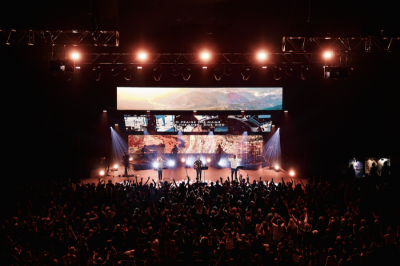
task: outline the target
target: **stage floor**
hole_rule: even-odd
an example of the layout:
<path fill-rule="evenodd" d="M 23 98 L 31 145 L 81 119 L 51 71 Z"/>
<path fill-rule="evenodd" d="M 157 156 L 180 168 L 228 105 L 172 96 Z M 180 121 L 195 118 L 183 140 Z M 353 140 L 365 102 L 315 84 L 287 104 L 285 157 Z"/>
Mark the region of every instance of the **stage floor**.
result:
<path fill-rule="evenodd" d="M 158 172 L 153 170 L 132 170 L 128 172 L 129 177 L 123 177 L 124 169 L 121 165 L 118 170 L 109 172 L 108 175 L 101 176 L 99 175 L 100 171 L 105 169 L 101 168 L 91 171 L 91 178 L 80 180 L 84 183 L 90 183 L 94 182 L 97 183 L 99 178 L 106 181 L 111 180 L 114 182 L 121 182 L 128 179 L 133 179 L 132 175 L 137 175 L 139 181 L 141 177 L 146 181 L 150 176 L 150 182 L 153 178 L 157 183 L 158 179 Z M 290 177 L 289 173 L 282 169 L 278 172 L 274 170 L 270 170 L 269 167 L 265 167 L 258 170 L 240 170 L 240 174 L 245 178 L 249 175 L 250 182 L 260 179 L 264 181 L 270 181 L 274 180 L 274 183 L 282 182 L 281 178 L 283 178 L 285 182 L 289 182 L 292 178 L 297 184 L 301 180 L 305 186 L 307 179 L 302 179 L 296 176 Z M 172 181 L 174 178 L 176 182 L 180 181 L 187 180 L 187 175 L 190 177 L 191 181 L 195 181 L 196 177 L 196 171 L 192 168 L 186 168 L 182 166 L 177 166 L 176 168 L 170 169 L 165 169 L 163 172 L 163 180 Z M 227 176 L 231 177 L 230 168 L 224 168 L 220 169 L 209 166 L 209 170 L 203 171 L 202 177 L 202 181 L 206 180 L 208 182 L 214 182 L 219 180 L 221 176 L 225 182 Z M 205 171 L 205 179 L 204 177 L 204 173 Z M 239 177 L 239 171 L 238 173 L 238 179 Z"/>

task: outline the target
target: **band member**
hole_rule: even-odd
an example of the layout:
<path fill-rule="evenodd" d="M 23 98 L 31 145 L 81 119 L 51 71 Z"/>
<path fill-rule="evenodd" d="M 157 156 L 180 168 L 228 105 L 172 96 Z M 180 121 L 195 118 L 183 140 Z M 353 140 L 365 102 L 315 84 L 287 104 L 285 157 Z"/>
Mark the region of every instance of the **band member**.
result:
<path fill-rule="evenodd" d="M 219 144 L 216 151 L 216 160 L 217 158 L 216 163 L 218 164 L 220 162 L 223 151 L 223 150 L 220 144 Z"/>
<path fill-rule="evenodd" d="M 166 160 L 164 160 L 160 157 L 157 158 L 158 166 L 158 175 L 159 181 L 162 181 L 162 174 L 163 168 L 163 164 L 166 163 Z"/>
<path fill-rule="evenodd" d="M 129 167 L 129 156 L 126 151 L 124 151 L 124 155 L 122 157 L 123 164 L 125 168 L 125 175 L 127 175 L 127 171 Z"/>
<path fill-rule="evenodd" d="M 241 160 L 241 159 L 237 158 L 236 154 L 235 156 L 234 154 L 232 159 L 232 155 L 228 158 L 229 159 L 227 160 L 231 162 L 231 177 L 233 181 L 233 173 L 235 173 L 235 177 L 237 180 L 237 174 L 238 168 L 237 170 L 238 164 Z"/>
<path fill-rule="evenodd" d="M 148 152 L 149 154 L 149 148 L 148 150 L 147 145 L 144 145 L 144 146 L 141 150 L 143 157 L 145 161 L 149 161 L 149 156 Z"/>
<path fill-rule="evenodd" d="M 179 150 L 178 151 L 177 145 L 174 145 L 174 147 L 171 152 L 172 152 L 173 155 L 173 159 L 176 160 L 177 160 L 177 154 Z"/>
<path fill-rule="evenodd" d="M 200 156 L 198 156 L 198 158 L 194 163 L 194 167 L 196 171 L 196 179 L 200 178 L 198 179 L 201 180 L 201 174 L 202 170 L 201 168 L 203 165 L 201 159 L 200 161 Z"/>
<path fill-rule="evenodd" d="M 105 169 L 104 168 L 105 173 L 108 173 L 109 171 L 111 159 L 111 157 L 110 153 L 107 153 L 105 157 L 103 157 L 103 165 Z"/>

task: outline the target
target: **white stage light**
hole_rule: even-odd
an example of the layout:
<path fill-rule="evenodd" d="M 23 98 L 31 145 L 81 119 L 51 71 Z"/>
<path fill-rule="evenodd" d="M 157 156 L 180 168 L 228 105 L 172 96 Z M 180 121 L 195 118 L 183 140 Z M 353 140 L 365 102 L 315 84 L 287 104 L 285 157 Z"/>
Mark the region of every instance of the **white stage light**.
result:
<path fill-rule="evenodd" d="M 114 169 L 118 169 L 118 165 L 116 163 L 114 166 Z"/>
<path fill-rule="evenodd" d="M 295 173 L 292 169 L 289 174 L 291 174 L 289 175 L 293 177 L 295 174 Z"/>
<path fill-rule="evenodd" d="M 261 52 L 262 53 L 258 53 L 258 59 L 261 60 L 265 60 L 267 56 L 265 53 Z"/>
<path fill-rule="evenodd" d="M 170 168 L 171 167 L 175 166 L 175 162 L 171 160 L 167 162 L 167 164 Z"/>
<path fill-rule="evenodd" d="M 133 159 L 134 158 L 129 158 L 129 161 L 132 161 Z"/>
<path fill-rule="evenodd" d="M 76 60 L 80 58 L 80 54 L 76 52 L 75 52 L 71 54 L 72 59 Z"/>
<path fill-rule="evenodd" d="M 201 68 L 206 69 L 207 69 L 207 66 L 204 66 Z"/>
<path fill-rule="evenodd" d="M 142 69 L 142 66 L 137 66 L 137 69 Z"/>
<path fill-rule="evenodd" d="M 207 158 L 207 162 L 210 163 L 211 161 L 211 159 L 209 158 Z"/>
<path fill-rule="evenodd" d="M 158 168 L 159 164 L 158 162 L 154 162 L 153 165 L 154 168 Z"/>
<path fill-rule="evenodd" d="M 201 56 L 203 60 L 208 60 L 210 58 L 210 54 L 208 53 L 202 53 Z"/>
<path fill-rule="evenodd" d="M 138 59 L 139 58 L 141 60 L 145 60 L 147 57 L 148 56 L 144 53 L 139 53 Z"/>
<path fill-rule="evenodd" d="M 105 172 L 104 174 L 104 171 L 100 171 L 100 176 L 104 176 Z"/>
<path fill-rule="evenodd" d="M 277 164 L 275 167 L 275 170 L 279 170 L 279 166 Z"/>
<path fill-rule="evenodd" d="M 185 158 L 182 158 L 181 161 L 183 163 L 186 161 Z"/>
<path fill-rule="evenodd" d="M 333 56 L 333 52 L 331 51 L 328 51 L 324 52 L 324 58 L 327 59 L 331 59 Z"/>

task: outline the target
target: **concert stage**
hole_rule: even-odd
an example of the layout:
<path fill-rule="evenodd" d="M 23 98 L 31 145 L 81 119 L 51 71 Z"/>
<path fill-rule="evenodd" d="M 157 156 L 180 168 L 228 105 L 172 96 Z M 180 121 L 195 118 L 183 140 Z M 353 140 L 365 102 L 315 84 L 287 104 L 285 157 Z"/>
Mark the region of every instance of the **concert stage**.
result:
<path fill-rule="evenodd" d="M 99 175 L 100 171 L 105 169 L 101 168 L 92 171 L 90 179 L 83 179 L 82 182 L 87 183 L 98 182 L 98 178 L 104 179 L 106 181 L 111 180 L 114 182 L 121 182 L 127 179 L 132 179 L 133 175 L 137 175 L 139 180 L 142 178 L 146 181 L 149 176 L 151 181 L 153 179 L 158 182 L 158 172 L 152 169 L 144 170 L 132 170 L 128 173 L 130 177 L 123 177 L 124 171 L 123 166 L 119 166 L 118 170 L 109 172 L 108 175 L 101 176 Z M 261 168 L 257 170 L 240 170 L 240 174 L 245 178 L 248 174 L 250 181 L 262 179 L 264 181 L 270 181 L 273 179 L 275 183 L 281 182 L 282 177 L 286 183 L 292 179 L 296 182 L 300 182 L 300 177 L 290 177 L 289 173 L 281 169 L 280 171 L 270 170 L 267 166 L 266 168 Z M 170 181 L 174 179 L 177 181 L 187 180 L 187 174 L 193 182 L 196 177 L 196 172 L 193 168 L 186 168 L 180 165 L 175 168 L 167 169 L 163 170 L 163 180 Z M 221 176 L 225 182 L 227 176 L 231 177 L 231 173 L 230 168 L 219 168 L 209 167 L 209 170 L 203 171 L 202 177 L 202 181 L 214 182 L 219 180 Z M 306 178 L 301 180 L 305 184 L 307 183 Z M 239 171 L 238 172 L 238 178 L 239 176 Z M 204 172 L 205 172 L 205 179 L 204 176 Z"/>

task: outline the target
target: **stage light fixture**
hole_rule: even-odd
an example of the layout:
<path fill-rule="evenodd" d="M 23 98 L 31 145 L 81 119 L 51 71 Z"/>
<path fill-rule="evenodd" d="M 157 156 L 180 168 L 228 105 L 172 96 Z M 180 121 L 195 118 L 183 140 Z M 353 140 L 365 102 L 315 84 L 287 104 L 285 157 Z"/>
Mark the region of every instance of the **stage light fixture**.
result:
<path fill-rule="evenodd" d="M 223 69 L 221 68 L 223 67 L 218 66 L 214 68 L 214 78 L 218 81 L 220 81 L 221 80 L 224 73 Z"/>
<path fill-rule="evenodd" d="M 333 52 L 331 51 L 325 51 L 323 55 L 325 59 L 331 59 L 333 56 Z"/>
<path fill-rule="evenodd" d="M 206 60 L 210 59 L 210 54 L 206 52 L 204 52 L 201 54 L 201 58 L 204 60 Z"/>
<path fill-rule="evenodd" d="M 267 57 L 266 53 L 262 52 L 258 53 L 258 59 L 261 60 L 265 60 Z"/>
<path fill-rule="evenodd" d="M 142 66 L 137 66 L 137 69 L 142 69 Z"/>
<path fill-rule="evenodd" d="M 152 75 L 155 81 L 160 81 L 162 74 L 162 70 L 160 65 L 157 65 L 153 68 Z"/>
<path fill-rule="evenodd" d="M 105 172 L 104 171 L 100 171 L 100 176 L 104 176 Z"/>
<path fill-rule="evenodd" d="M 124 78 L 126 81 L 130 81 L 131 79 L 131 68 L 132 67 L 128 66 L 124 68 L 123 73 Z"/>
<path fill-rule="evenodd" d="M 204 66 L 201 68 L 206 69 L 207 69 L 207 66 Z"/>
<path fill-rule="evenodd" d="M 181 161 L 183 163 L 186 161 L 185 158 L 182 158 Z"/>
<path fill-rule="evenodd" d="M 209 158 L 207 158 L 207 162 L 210 163 L 211 161 L 211 159 Z"/>
<path fill-rule="evenodd" d="M 293 68 L 289 66 L 286 66 L 285 69 L 285 74 L 289 76 L 291 76 L 293 73 Z"/>
<path fill-rule="evenodd" d="M 80 54 L 76 52 L 74 52 L 71 54 L 71 58 L 75 60 L 78 60 L 80 58 Z"/>
<path fill-rule="evenodd" d="M 246 66 L 243 66 L 242 69 L 241 73 L 242 77 L 243 80 L 246 81 L 249 79 L 251 72 L 251 71 L 250 67 Z"/>
<path fill-rule="evenodd" d="M 182 70 L 182 76 L 183 80 L 188 81 L 190 79 L 191 75 L 191 70 L 189 66 L 185 67 Z"/>
<path fill-rule="evenodd" d="M 229 66 L 225 66 L 224 70 L 224 74 L 227 76 L 231 76 L 233 72 L 231 67 Z"/>
<path fill-rule="evenodd" d="M 118 126 L 118 124 L 115 124 L 115 126 Z"/>
<path fill-rule="evenodd" d="M 153 165 L 154 168 L 158 168 L 159 164 L 158 162 L 154 162 Z"/>
<path fill-rule="evenodd" d="M 301 79 L 303 80 L 307 79 L 309 70 L 309 68 L 304 66 L 301 66 Z"/>
<path fill-rule="evenodd" d="M 282 74 L 282 68 L 279 66 L 275 66 L 274 77 L 275 80 L 279 80 L 281 79 L 283 75 Z"/>
<path fill-rule="evenodd" d="M 103 113 L 107 113 L 107 110 L 103 110 Z"/>
<path fill-rule="evenodd" d="M 263 69 L 267 69 L 267 66 L 262 66 Z"/>
<path fill-rule="evenodd" d="M 275 167 L 275 170 L 279 170 L 279 166 L 277 164 Z"/>
<path fill-rule="evenodd" d="M 295 173 L 292 169 L 289 174 L 291 174 L 289 175 L 293 177 L 295 174 Z"/>
<path fill-rule="evenodd" d="M 175 166 L 175 162 L 172 160 L 171 160 L 167 162 L 167 164 L 170 168 L 171 167 Z"/>
<path fill-rule="evenodd" d="M 289 111 L 287 110 L 283 111 L 286 113 Z"/>
<path fill-rule="evenodd" d="M 80 69 L 81 67 L 80 66 L 76 66 L 76 69 Z"/>
<path fill-rule="evenodd" d="M 129 161 L 133 161 L 133 158 L 131 157 L 130 156 Z"/>
<path fill-rule="evenodd" d="M 147 58 L 147 54 L 142 52 L 138 54 L 138 59 L 142 60 L 142 61 L 146 59 Z"/>
<path fill-rule="evenodd" d="M 116 163 L 114 166 L 114 169 L 118 169 L 118 165 Z"/>

